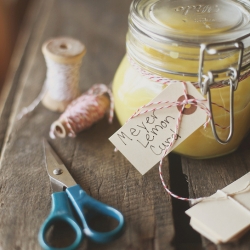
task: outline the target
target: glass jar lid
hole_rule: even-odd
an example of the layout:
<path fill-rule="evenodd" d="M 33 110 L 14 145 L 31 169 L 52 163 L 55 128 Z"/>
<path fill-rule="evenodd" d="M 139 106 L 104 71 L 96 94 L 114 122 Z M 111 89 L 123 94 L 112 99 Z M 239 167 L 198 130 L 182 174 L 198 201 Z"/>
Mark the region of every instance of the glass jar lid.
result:
<path fill-rule="evenodd" d="M 150 35 L 158 39 L 169 39 L 174 40 L 176 39 L 194 43 L 199 43 L 212 41 L 223 41 L 234 40 L 247 34 L 250 30 L 250 2 L 245 0 L 164 0 L 135 0 L 131 7 L 131 19 L 135 26 L 145 33 L 150 33 Z"/>
<path fill-rule="evenodd" d="M 131 5 L 129 20 L 129 29 L 127 39 L 127 51 L 130 56 L 144 67 L 150 68 L 156 72 L 164 72 L 167 74 L 196 77 L 210 70 L 218 70 L 222 71 L 231 67 L 244 71 L 250 67 L 250 2 L 247 0 L 134 0 Z M 205 45 L 209 46 L 205 46 L 203 58 L 201 58 L 201 49 Z M 227 73 L 223 73 L 220 77 L 225 77 Z M 188 72 L 186 65 L 189 65 Z M 203 64 L 203 61 L 208 63 Z"/>
<path fill-rule="evenodd" d="M 218 142 L 225 144 L 232 138 L 234 126 L 234 112 L 233 108 L 234 98 L 234 91 L 237 89 L 239 80 L 249 76 L 250 68 L 250 4 L 249 0 L 134 0 L 131 5 L 129 20 L 129 29 L 127 37 L 127 51 L 130 57 L 144 69 L 148 70 L 151 73 L 166 77 L 171 80 L 173 74 L 175 79 L 198 83 L 202 94 L 207 96 L 210 111 L 212 115 L 212 106 L 210 90 L 212 86 L 226 85 L 230 87 L 230 131 L 227 140 L 221 140 L 217 134 L 213 117 L 211 114 L 211 124 L 214 135 Z"/>

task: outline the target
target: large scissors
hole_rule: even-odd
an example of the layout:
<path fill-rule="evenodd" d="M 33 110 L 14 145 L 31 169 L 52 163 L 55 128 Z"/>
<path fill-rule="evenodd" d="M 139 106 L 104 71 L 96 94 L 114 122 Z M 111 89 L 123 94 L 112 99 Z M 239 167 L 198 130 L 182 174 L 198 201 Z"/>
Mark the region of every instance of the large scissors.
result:
<path fill-rule="evenodd" d="M 50 214 L 41 226 L 38 237 L 41 247 L 46 250 L 52 250 L 59 249 L 70 250 L 77 249 L 81 242 L 84 234 L 92 240 L 99 243 L 105 243 L 117 238 L 123 227 L 124 223 L 124 217 L 119 211 L 111 207 L 92 198 L 75 182 L 65 166 L 46 140 L 44 140 L 44 147 L 46 159 L 46 164 L 48 175 L 49 175 L 53 192 L 52 197 L 52 208 Z M 63 222 L 69 225 L 71 229 L 73 229 L 75 233 L 75 238 L 72 244 L 69 246 L 61 248 L 55 248 L 48 243 L 46 239 L 49 229 L 59 222 Z M 88 224 L 86 211 L 93 210 L 98 214 L 107 216 L 117 220 L 118 224 L 116 228 L 107 232 L 98 232 L 92 229 Z M 79 225 L 74 213 L 76 213 L 78 216 L 82 225 Z"/>

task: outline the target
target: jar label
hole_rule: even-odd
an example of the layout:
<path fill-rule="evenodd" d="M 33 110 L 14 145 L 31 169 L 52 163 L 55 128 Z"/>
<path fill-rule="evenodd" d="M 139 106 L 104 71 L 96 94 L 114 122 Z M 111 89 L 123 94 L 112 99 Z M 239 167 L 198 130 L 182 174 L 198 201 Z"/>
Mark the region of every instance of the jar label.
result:
<path fill-rule="evenodd" d="M 191 83 L 175 82 L 167 87 L 153 100 L 142 108 L 128 120 L 129 121 L 108 139 L 115 145 L 115 146 L 132 164 L 141 174 L 145 174 L 149 170 L 158 162 L 162 159 L 164 154 L 168 153 L 182 142 L 206 122 L 207 114 L 203 109 L 207 109 L 207 103 L 203 96 L 199 92 Z M 187 94 L 185 98 L 184 86 L 186 86 Z M 184 103 L 183 100 L 186 100 L 190 99 L 190 103 Z M 181 120 L 180 117 L 180 112 L 182 112 Z M 202 104 L 205 108 L 200 108 Z M 177 133 L 177 127 L 179 128 Z"/>

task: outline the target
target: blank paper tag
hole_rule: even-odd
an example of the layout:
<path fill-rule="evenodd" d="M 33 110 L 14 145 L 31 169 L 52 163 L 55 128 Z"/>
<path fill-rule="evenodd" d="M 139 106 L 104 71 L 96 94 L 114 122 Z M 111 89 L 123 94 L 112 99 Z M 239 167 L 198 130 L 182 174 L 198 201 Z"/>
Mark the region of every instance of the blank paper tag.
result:
<path fill-rule="evenodd" d="M 109 139 L 115 146 L 132 164 L 141 174 L 145 174 L 150 169 L 162 158 L 165 149 L 173 138 L 178 117 L 180 112 L 176 106 L 173 107 L 149 112 L 138 116 L 130 120 L 114 134 Z M 178 135 L 175 138 L 175 143 L 171 150 L 177 146 L 202 125 L 206 122 L 207 115 L 206 115 L 205 111 L 194 105 L 189 108 L 186 108 L 182 118 Z M 183 83 L 179 82 L 170 85 L 166 88 L 153 100 L 150 102 L 157 102 L 164 101 L 175 102 L 181 98 L 184 97 L 184 90 Z M 204 98 L 191 83 L 187 83 L 187 90 L 190 97 L 200 100 L 204 100 Z M 158 107 L 166 106 L 168 104 L 159 104 L 140 110 L 142 111 Z"/>
<path fill-rule="evenodd" d="M 220 243 L 224 243 L 236 240 L 244 233 L 250 228 L 250 172 L 237 180 L 220 191 L 219 191 L 210 197 L 216 198 L 218 199 L 210 200 L 205 200 L 199 203 L 185 212 L 191 217 L 190 225 L 197 231 L 216 244 Z M 226 198 L 225 193 L 229 195 Z"/>

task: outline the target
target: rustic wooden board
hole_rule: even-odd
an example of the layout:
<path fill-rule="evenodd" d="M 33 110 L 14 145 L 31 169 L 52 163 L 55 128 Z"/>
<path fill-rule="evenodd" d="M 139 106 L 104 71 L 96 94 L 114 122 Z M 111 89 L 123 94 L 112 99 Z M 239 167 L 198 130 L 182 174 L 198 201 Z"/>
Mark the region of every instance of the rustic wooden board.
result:
<path fill-rule="evenodd" d="M 29 40 L 30 35 L 37 25 L 37 21 L 36 17 L 41 10 L 42 4 L 38 2 L 34 4 L 30 4 L 22 24 L 16 43 L 18 45 L 14 49 L 13 53 L 6 77 L 5 83 L 0 93 L 0 117 L 1 121 L 0 132 L 0 151 L 1 151 L 4 141 L 8 127 L 8 125 L 10 118 L 10 114 L 12 109 L 13 99 L 14 99 L 22 71 L 25 64 L 26 56 L 24 56 L 30 44 L 30 38 Z"/>
<path fill-rule="evenodd" d="M 247 173 L 250 171 L 250 134 L 244 141 L 237 151 L 227 156 L 221 157 L 215 159 L 203 160 L 195 160 L 182 157 L 182 165 L 184 174 L 188 176 L 189 190 L 190 197 L 198 197 L 209 196 L 215 193 L 219 189 L 223 188 Z M 237 242 L 233 243 L 224 244 L 216 245 L 204 238 L 202 240 L 204 249 L 211 250 L 245 250 L 249 249 L 250 243 L 250 232 L 249 232 Z"/>
<path fill-rule="evenodd" d="M 81 70 L 81 89 L 85 90 L 96 82 L 110 83 L 114 73 L 125 51 L 125 38 L 130 0 L 123 1 L 111 0 L 77 0 L 73 1 L 63 0 L 38 0 L 33 2 L 29 22 L 32 23 L 30 33 L 26 34 L 27 43 L 22 43 L 21 60 L 13 66 L 13 76 L 9 78 L 9 85 L 2 111 L 0 124 L 3 128 L 0 142 L 3 143 L 1 158 L 0 179 L 0 249 L 19 249 L 32 250 L 41 249 L 36 238 L 41 224 L 48 214 L 51 206 L 49 179 L 46 172 L 42 144 L 43 136 L 48 139 L 80 185 L 93 197 L 118 209 L 124 214 L 126 222 L 126 228 L 121 238 L 107 245 L 97 245 L 85 239 L 80 249 L 170 249 L 174 249 L 171 244 L 174 237 L 174 230 L 172 214 L 172 203 L 170 198 L 164 191 L 160 182 L 157 167 L 148 172 L 145 176 L 141 176 L 119 152 L 115 153 L 111 144 L 107 139 L 120 127 L 116 119 L 111 126 L 105 119 L 88 130 L 81 133 L 74 139 L 62 139 L 50 140 L 48 134 L 51 123 L 58 118 L 59 114 L 49 111 L 40 104 L 31 115 L 25 117 L 20 121 L 16 121 L 16 116 L 22 108 L 31 103 L 39 93 L 42 87 L 46 71 L 44 59 L 40 50 L 42 43 L 49 38 L 64 35 L 71 36 L 80 40 L 86 45 L 87 51 Z M 164 175 L 169 184 L 169 175 L 168 168 L 164 167 Z M 164 164 L 168 165 L 167 158 Z"/>

